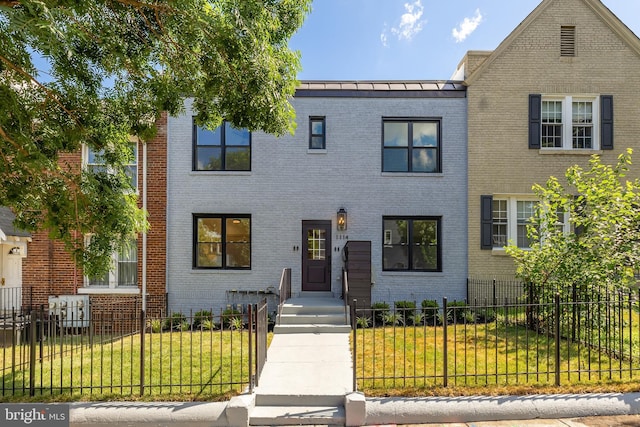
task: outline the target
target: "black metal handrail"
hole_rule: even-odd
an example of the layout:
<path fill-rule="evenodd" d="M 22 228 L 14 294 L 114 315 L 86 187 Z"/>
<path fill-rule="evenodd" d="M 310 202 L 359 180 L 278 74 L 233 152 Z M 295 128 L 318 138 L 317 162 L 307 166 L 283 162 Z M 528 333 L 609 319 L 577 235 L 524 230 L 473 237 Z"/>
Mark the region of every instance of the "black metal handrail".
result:
<path fill-rule="evenodd" d="M 344 302 L 345 322 L 346 323 L 350 323 L 348 322 L 349 302 L 349 294 L 348 275 L 347 271 L 343 268 L 342 281 L 342 297 Z"/>

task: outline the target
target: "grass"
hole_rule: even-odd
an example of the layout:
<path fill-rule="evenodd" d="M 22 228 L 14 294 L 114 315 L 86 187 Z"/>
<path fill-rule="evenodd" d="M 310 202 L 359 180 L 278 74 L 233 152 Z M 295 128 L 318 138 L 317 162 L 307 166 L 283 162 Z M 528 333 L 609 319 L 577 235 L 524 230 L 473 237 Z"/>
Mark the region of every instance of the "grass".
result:
<path fill-rule="evenodd" d="M 518 324 L 503 322 L 479 323 L 447 326 L 446 347 L 443 326 L 388 326 L 357 330 L 355 338 L 357 342 L 356 366 L 359 389 L 369 395 L 419 396 L 424 395 L 513 394 L 541 393 L 573 390 L 577 392 L 606 390 L 610 391 L 637 390 L 640 373 L 637 369 L 640 356 L 632 342 L 638 342 L 638 326 L 630 327 L 638 321 L 636 315 L 624 330 L 622 340 L 627 357 L 623 358 L 610 357 L 595 348 L 576 342 L 560 341 L 560 387 L 556 386 L 555 340 L 551 335 L 536 333 Z"/>
<path fill-rule="evenodd" d="M 89 345 L 83 337 L 47 342 L 43 348 L 41 361 L 39 347 L 37 352 L 35 401 L 131 400 L 224 400 L 241 392 L 249 383 L 248 360 L 248 332 L 244 330 L 224 331 L 217 330 L 187 332 L 179 331 L 145 334 L 144 390 L 141 394 L 140 373 L 141 336 L 137 334 L 109 341 L 105 341 Z M 0 365 L 2 376 L 0 387 L 0 402 L 29 400 L 29 346 L 15 346 L 15 354 L 10 347 L 0 350 Z"/>

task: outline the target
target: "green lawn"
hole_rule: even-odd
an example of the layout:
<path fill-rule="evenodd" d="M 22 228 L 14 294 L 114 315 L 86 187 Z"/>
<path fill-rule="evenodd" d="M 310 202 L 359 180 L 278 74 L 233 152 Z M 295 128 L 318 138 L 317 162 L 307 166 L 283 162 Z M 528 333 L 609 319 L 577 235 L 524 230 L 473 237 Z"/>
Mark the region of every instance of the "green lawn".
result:
<path fill-rule="evenodd" d="M 446 346 L 444 337 L 445 329 L 441 326 L 396 327 L 392 326 L 358 329 L 356 334 L 357 346 L 356 362 L 357 368 L 358 388 L 368 394 L 405 394 L 413 390 L 430 390 L 447 388 L 451 390 L 462 388 L 492 390 L 555 387 L 556 375 L 556 347 L 553 335 L 539 334 L 520 325 L 493 322 L 487 324 L 449 325 L 446 330 L 447 335 Z M 578 342 L 569 343 L 566 339 L 560 340 L 560 386 L 599 387 L 606 384 L 628 384 L 635 388 L 640 378 L 640 356 L 637 345 L 631 345 L 630 341 L 638 342 L 638 332 L 628 325 L 619 339 L 626 356 L 622 358 L 610 357 L 605 352 Z"/>
<path fill-rule="evenodd" d="M 43 358 L 40 362 L 40 348 L 36 348 L 37 358 L 35 376 L 36 400 L 74 400 L 135 399 L 222 400 L 241 392 L 249 384 L 248 360 L 249 354 L 248 331 L 209 331 L 179 332 L 145 334 L 144 381 L 144 391 L 141 395 L 140 379 L 141 365 L 141 336 L 137 334 L 110 341 L 89 345 L 81 337 L 76 341 L 69 337 L 66 342 L 45 342 L 43 348 Z M 0 350 L 0 367 L 3 376 L 0 385 L 0 401 L 24 400 L 29 397 L 29 346 L 16 346 L 14 354 L 11 348 Z"/>

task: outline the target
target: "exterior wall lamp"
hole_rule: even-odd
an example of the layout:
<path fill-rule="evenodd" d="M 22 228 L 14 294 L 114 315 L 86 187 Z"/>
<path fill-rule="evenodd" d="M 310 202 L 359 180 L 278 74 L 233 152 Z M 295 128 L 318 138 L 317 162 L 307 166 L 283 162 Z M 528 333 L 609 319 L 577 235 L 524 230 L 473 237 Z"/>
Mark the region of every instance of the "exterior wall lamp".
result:
<path fill-rule="evenodd" d="M 9 254 L 14 255 L 20 255 L 21 253 L 20 247 L 15 246 L 17 247 L 12 247 L 9 252 Z"/>
<path fill-rule="evenodd" d="M 347 212 L 344 208 L 340 208 L 337 213 L 337 230 L 339 231 L 343 231 L 347 230 Z"/>

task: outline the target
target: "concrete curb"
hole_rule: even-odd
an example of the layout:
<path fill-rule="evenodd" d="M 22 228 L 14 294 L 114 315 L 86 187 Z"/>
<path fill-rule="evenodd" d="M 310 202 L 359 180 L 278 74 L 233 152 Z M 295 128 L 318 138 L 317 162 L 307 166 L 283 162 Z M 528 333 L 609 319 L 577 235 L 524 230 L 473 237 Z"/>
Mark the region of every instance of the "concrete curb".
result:
<path fill-rule="evenodd" d="M 115 425 L 147 426 L 160 426 L 164 425 L 179 426 L 183 425 L 191 427 L 229 426 L 225 412 L 228 402 L 214 402 L 210 403 L 200 402 L 152 402 L 148 403 L 140 402 L 98 402 L 94 403 L 70 403 L 70 426 L 85 425 L 111 427 Z"/>
<path fill-rule="evenodd" d="M 388 398 L 365 398 L 366 412 L 365 425 L 439 423 L 463 423 L 468 422 L 571 418 L 593 416 L 640 415 L 640 393 L 616 394 L 601 394 L 534 395 L 530 396 L 462 397 Z M 159 402 L 155 403 L 115 402 L 100 402 L 96 403 L 70 403 L 70 426 L 90 425 L 102 427 L 125 426 L 187 426 L 192 427 L 231 426 L 226 414 L 228 402 L 200 403 Z"/>
<path fill-rule="evenodd" d="M 478 397 L 462 397 L 444 398 L 438 397 L 407 399 L 385 398 L 366 398 L 366 425 L 393 424 L 444 423 L 517 420 L 571 418 L 591 416 L 635 415 L 640 413 L 640 393 L 621 394 L 547 395 Z"/>

